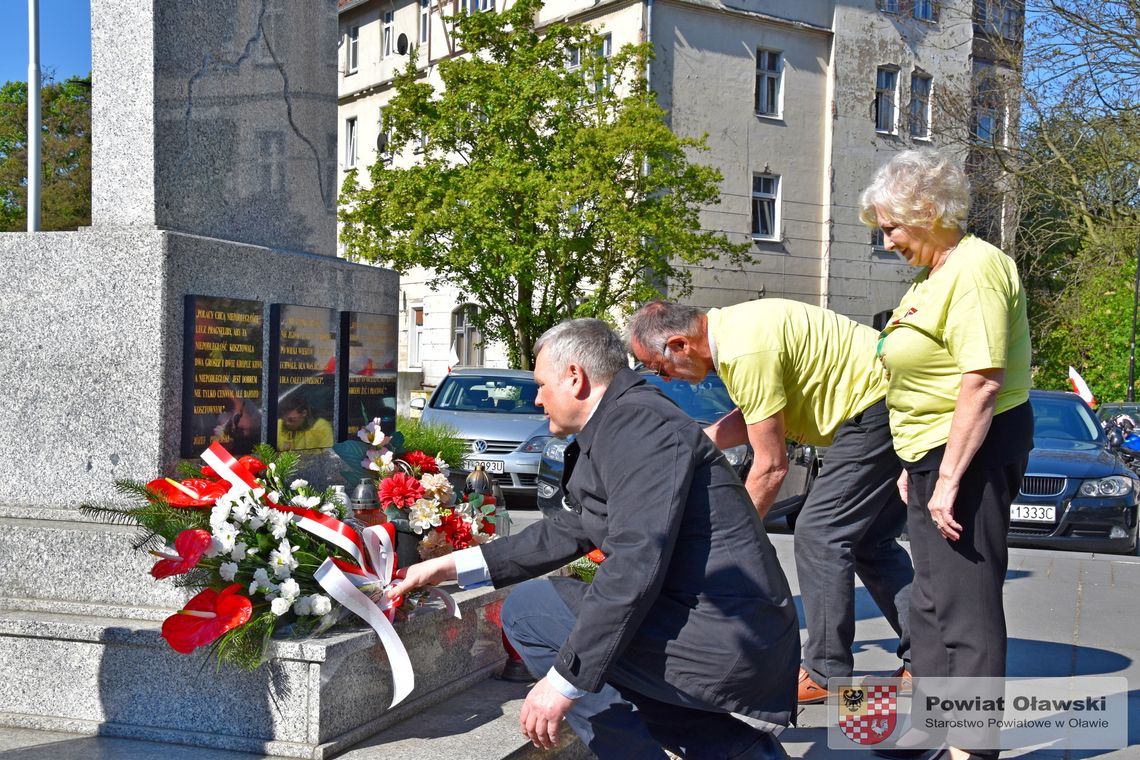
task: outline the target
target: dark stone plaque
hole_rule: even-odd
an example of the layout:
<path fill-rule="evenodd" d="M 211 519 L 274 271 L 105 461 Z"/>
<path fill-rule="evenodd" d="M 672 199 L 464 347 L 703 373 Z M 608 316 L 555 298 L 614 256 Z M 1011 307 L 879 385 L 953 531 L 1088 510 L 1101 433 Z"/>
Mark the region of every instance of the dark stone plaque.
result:
<path fill-rule="evenodd" d="M 257 301 L 188 295 L 185 300 L 184 362 L 181 457 L 196 457 L 214 440 L 220 441 L 235 456 L 247 454 L 261 441 L 262 419 L 264 409 L 262 393 L 263 340 L 263 304 Z"/>
<path fill-rule="evenodd" d="M 337 333 L 338 313 L 332 309 L 292 305 L 274 305 L 271 309 L 270 368 L 270 390 L 271 412 L 276 422 L 270 426 L 271 442 L 280 450 L 315 449 L 331 447 L 335 441 L 334 420 L 337 361 Z"/>
<path fill-rule="evenodd" d="M 355 312 L 348 312 L 348 344 L 347 421 L 347 435 L 354 438 L 359 429 L 376 418 L 381 419 L 381 427 L 388 434 L 395 432 L 396 424 L 397 357 L 398 345 L 398 316 Z"/>

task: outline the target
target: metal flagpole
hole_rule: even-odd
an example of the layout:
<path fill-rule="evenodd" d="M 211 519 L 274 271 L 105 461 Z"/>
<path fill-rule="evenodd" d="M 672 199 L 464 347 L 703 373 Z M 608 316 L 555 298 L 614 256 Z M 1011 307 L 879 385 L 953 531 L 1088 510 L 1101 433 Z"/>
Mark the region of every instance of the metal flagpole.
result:
<path fill-rule="evenodd" d="M 28 0 L 29 61 L 27 90 L 28 110 L 27 148 L 28 154 L 26 215 L 28 232 L 38 231 L 40 227 L 41 202 L 40 198 L 41 180 L 41 81 L 39 39 L 39 0 Z"/>

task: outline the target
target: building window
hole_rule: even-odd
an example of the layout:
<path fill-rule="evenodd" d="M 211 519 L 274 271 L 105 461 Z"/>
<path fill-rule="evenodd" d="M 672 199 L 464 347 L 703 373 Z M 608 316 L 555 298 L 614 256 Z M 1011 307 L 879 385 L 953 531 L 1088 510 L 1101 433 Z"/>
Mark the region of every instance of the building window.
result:
<path fill-rule="evenodd" d="M 420 0 L 420 42 L 425 44 L 428 40 L 430 17 L 430 0 Z"/>
<path fill-rule="evenodd" d="M 424 318 L 423 307 L 412 307 L 409 320 L 408 348 L 409 352 L 408 361 L 409 366 L 418 367 L 422 365 L 422 347 Z"/>
<path fill-rule="evenodd" d="M 604 90 L 608 90 L 611 86 L 612 82 L 608 59 L 612 56 L 612 34 L 604 34 L 595 51 L 596 56 L 600 59 L 599 64 L 602 68 L 602 76 L 594 84 L 595 94 L 600 96 Z"/>
<path fill-rule="evenodd" d="M 579 68 L 581 64 L 581 49 L 576 46 L 567 50 L 567 60 L 566 65 L 567 69 L 574 70 Z"/>
<path fill-rule="evenodd" d="M 911 136 L 920 139 L 928 139 L 930 135 L 932 77 L 917 72 L 912 74 L 911 81 L 910 124 L 909 130 Z"/>
<path fill-rule="evenodd" d="M 345 140 L 344 167 L 346 170 L 355 167 L 357 159 L 357 119 L 354 117 L 346 120 L 345 125 Z"/>
<path fill-rule="evenodd" d="M 884 12 L 893 13 L 899 13 L 900 11 L 899 0 L 879 0 L 879 9 Z"/>
<path fill-rule="evenodd" d="M 1006 143 L 1005 106 L 999 79 L 994 74 L 994 67 L 980 63 L 975 65 L 974 75 L 976 92 L 974 102 L 973 135 L 977 142 L 1003 147 Z"/>
<path fill-rule="evenodd" d="M 1017 40 L 1021 38 L 1022 28 L 1023 6 L 1013 0 L 975 0 L 975 29 L 991 36 L 998 36 L 1011 40 Z"/>
<path fill-rule="evenodd" d="M 930 21 L 935 21 L 935 0 L 914 0 L 913 11 L 913 15 L 915 19 Z"/>
<path fill-rule="evenodd" d="M 898 77 L 898 69 L 881 67 L 877 69 L 876 92 L 874 108 L 875 129 L 879 132 L 891 134 L 896 133 L 896 112 Z"/>
<path fill-rule="evenodd" d="M 885 253 L 886 251 L 884 231 L 880 228 L 877 227 L 871 230 L 871 245 L 873 253 Z"/>
<path fill-rule="evenodd" d="M 386 57 L 391 55 L 392 49 L 393 23 L 394 11 L 385 11 L 383 16 L 382 39 L 382 51 L 381 56 Z"/>
<path fill-rule="evenodd" d="M 495 0 L 472 0 L 473 10 L 477 1 L 478 4 L 478 10 L 483 11 L 493 11 L 495 8 Z"/>
<path fill-rule="evenodd" d="M 285 135 L 282 131 L 257 131 L 259 160 L 258 164 L 259 184 L 263 191 L 272 192 L 284 192 L 286 185 Z"/>
<path fill-rule="evenodd" d="M 359 41 L 359 26 L 354 26 L 349 29 L 347 36 L 346 55 L 346 74 L 355 73 L 358 69 Z"/>
<path fill-rule="evenodd" d="M 759 49 L 757 53 L 757 66 L 755 90 L 755 110 L 757 114 L 776 117 L 780 116 L 781 87 L 783 68 L 782 53 L 774 51 Z"/>
<path fill-rule="evenodd" d="M 751 233 L 754 238 L 773 240 L 777 238 L 777 233 L 779 226 L 779 190 L 780 180 L 779 176 L 766 174 L 757 174 L 752 177 L 752 226 Z"/>
<path fill-rule="evenodd" d="M 483 366 L 483 351 L 482 338 L 472 319 L 478 308 L 472 304 L 464 304 L 452 312 L 453 337 L 452 352 L 452 359 L 458 362 L 453 366 L 474 367 Z"/>

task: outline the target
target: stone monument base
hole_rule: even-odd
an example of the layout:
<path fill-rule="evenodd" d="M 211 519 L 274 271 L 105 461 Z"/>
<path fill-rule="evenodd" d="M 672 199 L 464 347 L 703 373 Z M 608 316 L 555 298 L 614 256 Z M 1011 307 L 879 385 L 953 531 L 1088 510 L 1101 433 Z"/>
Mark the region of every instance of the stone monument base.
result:
<path fill-rule="evenodd" d="M 37 610 L 0 609 L 0 659 L 7 677 L 0 684 L 0 725 L 121 737 L 317 760 L 332 756 L 492 675 L 505 661 L 497 618 L 506 591 L 452 589 L 464 617 L 456 621 L 439 608 L 424 607 L 396 626 L 415 668 L 416 688 L 401 704 L 390 710 L 392 680 L 388 661 L 371 628 L 337 631 L 316 639 L 273 642 L 269 662 L 250 674 L 227 665 L 219 668 L 206 650 L 187 656 L 172 651 L 160 636 L 160 620 L 123 619 L 101 606 L 101 616 Z"/>

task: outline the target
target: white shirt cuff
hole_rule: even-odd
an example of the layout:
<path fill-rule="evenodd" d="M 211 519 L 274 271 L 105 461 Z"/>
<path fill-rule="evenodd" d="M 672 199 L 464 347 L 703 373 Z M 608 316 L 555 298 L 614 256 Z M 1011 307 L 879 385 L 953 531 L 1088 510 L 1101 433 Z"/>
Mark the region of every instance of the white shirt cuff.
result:
<path fill-rule="evenodd" d="M 482 555 L 481 549 L 477 546 L 456 551 L 452 554 L 455 564 L 458 585 L 464 589 L 481 587 L 489 584 L 491 579 L 488 567 Z"/>
<path fill-rule="evenodd" d="M 546 674 L 546 678 L 555 689 L 564 696 L 572 700 L 579 699 L 590 692 L 576 687 L 569 682 L 552 667 Z"/>

